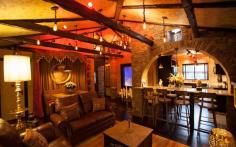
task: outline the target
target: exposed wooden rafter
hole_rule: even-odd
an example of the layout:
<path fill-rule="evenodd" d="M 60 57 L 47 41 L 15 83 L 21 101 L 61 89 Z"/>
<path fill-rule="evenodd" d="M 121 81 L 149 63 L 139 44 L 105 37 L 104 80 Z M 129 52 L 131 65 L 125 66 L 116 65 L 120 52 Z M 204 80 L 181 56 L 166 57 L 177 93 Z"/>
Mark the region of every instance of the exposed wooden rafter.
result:
<path fill-rule="evenodd" d="M 40 45 L 39 46 L 54 48 L 67 50 L 80 52 L 82 53 L 95 54 L 99 54 L 99 51 L 95 51 L 94 49 L 90 49 L 78 47 L 78 48 L 76 51 L 74 46 L 72 46 L 61 44 L 49 42 L 44 41 L 40 41 Z M 15 40 L 22 41 L 24 45 L 26 42 L 26 44 L 37 45 L 37 40 L 27 38 L 19 37 L 11 37 L 13 38 L 9 38 L 5 40 L 13 40 L 13 41 Z M 107 53 L 104 55 L 118 57 L 123 57 L 122 55 Z"/>
<path fill-rule="evenodd" d="M 145 8 L 146 9 L 172 9 L 183 8 L 182 4 L 153 4 L 151 5 L 127 5 L 122 7 L 122 9 L 143 9 L 144 6 Z M 200 3 L 194 3 L 192 4 L 193 8 L 227 8 L 236 7 L 236 2 L 234 1 L 225 1 L 221 2 L 216 2 Z"/>
<path fill-rule="evenodd" d="M 147 44 L 151 46 L 153 45 L 153 41 L 140 34 L 128 29 L 125 27 L 119 24 L 99 13 L 75 1 L 69 0 L 71 1 L 63 0 L 49 0 L 57 4 L 66 10 L 77 14 L 88 19 L 104 25 L 114 30 L 116 30 L 122 33 L 129 35 L 129 36 Z"/>
<path fill-rule="evenodd" d="M 124 51 L 130 52 L 130 50 L 123 49 L 123 47 L 107 42 L 103 41 L 102 42 L 96 39 L 91 38 L 81 35 L 72 33 L 59 30 L 57 31 L 53 31 L 50 27 L 37 24 L 28 22 L 18 21 L 12 21 L 6 20 L 8 21 L 2 20 L 0 20 L 0 23 L 9 25 L 21 27 L 27 29 L 36 31 L 41 32 L 47 34 L 49 34 L 62 37 L 65 38 L 82 41 L 83 42 L 85 42 L 98 45 L 102 45 L 106 47 L 117 49 Z"/>
<path fill-rule="evenodd" d="M 198 38 L 200 36 L 199 33 L 197 24 L 195 15 L 194 10 L 192 4 L 192 0 L 181 0 L 183 7 L 187 16 L 188 20 L 193 32 L 194 37 Z"/>
<path fill-rule="evenodd" d="M 115 14 L 115 18 L 114 16 L 115 21 L 119 20 L 119 18 L 122 8 L 124 1 L 125 0 L 117 0 L 116 9 Z"/>

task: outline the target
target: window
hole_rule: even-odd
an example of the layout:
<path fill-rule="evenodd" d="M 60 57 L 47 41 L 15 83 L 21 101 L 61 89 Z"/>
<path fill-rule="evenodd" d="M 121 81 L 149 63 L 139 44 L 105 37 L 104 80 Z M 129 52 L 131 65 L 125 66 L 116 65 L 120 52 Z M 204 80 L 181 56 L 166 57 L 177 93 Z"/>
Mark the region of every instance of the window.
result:
<path fill-rule="evenodd" d="M 183 74 L 185 78 L 185 79 L 190 80 L 208 80 L 208 64 L 206 63 L 202 63 L 204 64 L 196 64 L 198 65 L 192 64 L 183 64 Z"/>
<path fill-rule="evenodd" d="M 121 86 L 123 87 L 126 86 L 130 86 L 128 87 L 132 86 L 132 68 L 131 64 L 125 64 L 121 65 Z"/>
<path fill-rule="evenodd" d="M 182 33 L 180 28 L 175 28 L 177 29 L 174 29 L 170 31 L 168 31 L 167 36 L 169 42 L 174 42 L 183 40 L 182 39 Z"/>

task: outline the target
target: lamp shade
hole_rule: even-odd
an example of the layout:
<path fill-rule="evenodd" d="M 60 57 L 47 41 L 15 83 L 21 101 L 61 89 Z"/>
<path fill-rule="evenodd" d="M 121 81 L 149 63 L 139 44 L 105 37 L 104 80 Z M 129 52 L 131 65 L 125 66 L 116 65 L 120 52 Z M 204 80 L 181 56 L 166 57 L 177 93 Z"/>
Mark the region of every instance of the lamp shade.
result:
<path fill-rule="evenodd" d="M 4 55 L 4 81 L 7 82 L 15 82 L 26 81 L 30 81 L 31 79 L 31 72 L 30 57 L 26 56 L 14 55 Z"/>

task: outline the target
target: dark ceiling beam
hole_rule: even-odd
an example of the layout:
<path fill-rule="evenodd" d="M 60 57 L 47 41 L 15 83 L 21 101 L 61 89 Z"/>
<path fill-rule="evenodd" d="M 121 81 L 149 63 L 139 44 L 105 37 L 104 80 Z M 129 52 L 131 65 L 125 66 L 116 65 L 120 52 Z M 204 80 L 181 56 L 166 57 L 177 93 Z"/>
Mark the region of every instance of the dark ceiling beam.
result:
<path fill-rule="evenodd" d="M 153 4 L 151 5 L 126 5 L 121 8 L 124 9 L 143 9 L 144 6 L 145 8 L 146 9 L 174 9 L 183 8 L 182 4 Z M 236 2 L 234 1 L 225 1 L 221 2 L 216 2 L 200 3 L 194 3 L 192 4 L 193 8 L 227 8 L 236 7 Z"/>
<path fill-rule="evenodd" d="M 125 0 L 117 0 L 116 9 L 115 14 L 115 18 L 114 16 L 115 21 L 119 20 L 120 15 L 124 1 Z"/>
<path fill-rule="evenodd" d="M 182 5 L 183 4 L 154 4 L 150 5 L 143 5 L 145 6 L 141 5 L 126 5 L 121 8 L 124 9 L 143 9 L 144 6 L 145 8 L 146 9 L 158 9 L 156 8 L 161 9 L 170 9 L 183 8 Z"/>
<path fill-rule="evenodd" d="M 80 21 L 89 20 L 85 18 L 55 18 L 57 19 L 53 18 L 46 18 L 44 19 L 12 19 L 8 21 L 22 21 L 34 23 L 43 23 L 58 22 L 67 22 L 76 21 Z"/>
<path fill-rule="evenodd" d="M 53 31 L 50 27 L 37 24 L 28 22 L 18 21 L 10 21 L 0 20 L 0 23 L 8 25 L 21 27 L 27 29 L 40 32 L 42 33 L 49 34 L 62 37 L 65 38 L 82 41 L 82 42 L 86 42 L 91 44 L 102 45 L 105 47 L 116 49 L 124 51 L 130 52 L 130 50 L 123 49 L 123 48 L 124 47 L 120 46 L 104 41 L 100 42 L 99 40 L 91 38 L 81 35 L 68 32 L 59 30 L 57 31 Z"/>
<path fill-rule="evenodd" d="M 194 11 L 192 4 L 192 0 L 181 0 L 182 4 L 183 7 L 187 16 L 188 20 L 193 32 L 194 37 L 197 38 L 200 36 L 199 33 L 196 19 Z"/>
<path fill-rule="evenodd" d="M 60 44 L 49 42 L 44 41 L 40 41 L 40 45 L 37 46 L 47 47 L 61 49 L 73 51 L 84 53 L 93 54 L 99 54 L 99 51 L 95 51 L 94 49 L 90 49 L 78 47 L 78 51 L 77 49 L 76 51 L 74 46 L 72 46 Z M 6 40 L 17 40 L 23 42 L 24 46 L 26 44 L 37 45 L 37 40 L 27 38 L 19 37 L 15 37 L 13 38 L 9 38 Z M 118 57 L 123 57 L 122 55 L 107 53 L 104 55 Z"/>
<path fill-rule="evenodd" d="M 116 30 L 122 33 L 129 35 L 129 36 L 138 40 L 151 46 L 153 45 L 153 41 L 140 34 L 128 29 L 120 24 L 117 23 L 101 14 L 75 1 L 71 0 L 70 1 L 66 0 L 49 0 L 57 4 L 66 10 L 77 14 L 85 18 L 87 18 L 98 23 L 103 24 L 108 27 L 114 30 Z"/>

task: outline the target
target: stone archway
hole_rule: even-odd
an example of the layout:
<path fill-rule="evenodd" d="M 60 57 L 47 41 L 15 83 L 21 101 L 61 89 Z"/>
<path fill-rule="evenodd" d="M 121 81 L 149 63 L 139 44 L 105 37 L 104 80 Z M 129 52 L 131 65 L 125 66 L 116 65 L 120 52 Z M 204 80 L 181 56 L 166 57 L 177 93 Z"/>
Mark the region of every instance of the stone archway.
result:
<path fill-rule="evenodd" d="M 148 80 L 148 72 L 152 64 L 159 58 L 159 54 L 155 54 L 157 55 L 153 55 L 153 56 L 150 60 L 146 65 L 142 73 L 141 82 L 142 83 L 146 83 L 144 84 L 149 85 Z M 226 76 L 228 83 L 227 83 L 229 88 L 227 89 L 230 90 L 231 88 L 231 87 L 229 75 L 226 69 L 222 63 L 216 58 L 212 55 L 205 51 L 199 51 L 213 59 L 215 61 L 220 64 L 226 74 Z M 167 50 L 164 52 L 161 53 L 164 55 L 169 52 L 172 51 L 173 51 L 176 49 L 174 48 Z M 183 49 L 187 48 L 187 47 L 182 47 L 178 49 L 181 49 L 179 50 Z M 188 47 L 189 48 L 187 49 L 193 48 L 191 49 L 195 49 L 194 47 Z"/>

